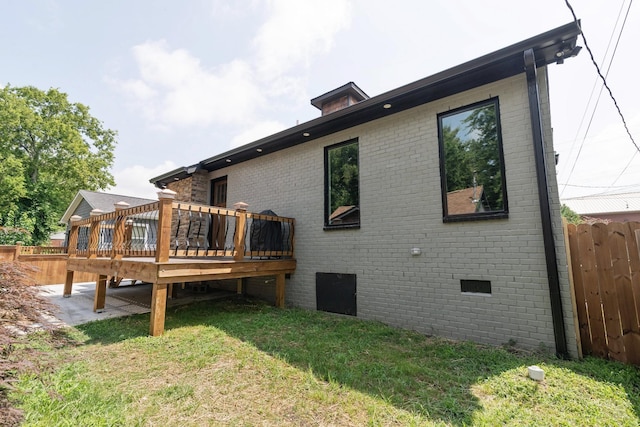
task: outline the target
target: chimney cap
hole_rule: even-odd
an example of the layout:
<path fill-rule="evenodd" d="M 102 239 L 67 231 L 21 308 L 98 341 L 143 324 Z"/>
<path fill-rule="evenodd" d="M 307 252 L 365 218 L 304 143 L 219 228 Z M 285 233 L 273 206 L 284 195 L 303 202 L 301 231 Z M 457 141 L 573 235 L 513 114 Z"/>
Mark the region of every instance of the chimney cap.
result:
<path fill-rule="evenodd" d="M 346 95 L 350 95 L 358 102 L 369 99 L 369 96 L 363 91 L 353 82 L 348 83 L 315 98 L 311 99 L 311 104 L 317 108 L 322 110 L 324 104 L 332 100 Z"/>

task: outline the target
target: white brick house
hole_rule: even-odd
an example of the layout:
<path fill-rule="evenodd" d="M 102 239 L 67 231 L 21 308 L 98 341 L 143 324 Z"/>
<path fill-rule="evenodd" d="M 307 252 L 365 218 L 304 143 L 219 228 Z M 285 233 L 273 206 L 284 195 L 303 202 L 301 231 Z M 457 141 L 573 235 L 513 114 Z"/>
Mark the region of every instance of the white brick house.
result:
<path fill-rule="evenodd" d="M 523 348 L 538 348 L 541 344 L 563 355 L 576 356 L 577 350 L 555 172 L 546 66 L 575 55 L 579 24 L 572 23 L 370 99 L 352 82 L 311 101 L 320 108 L 329 106 L 321 117 L 187 167 L 177 169 L 151 180 L 156 186 L 173 188 L 183 200 L 204 203 L 247 202 L 252 212 L 268 209 L 296 220 L 296 272 L 287 280 L 286 299 L 289 305 L 349 314 L 435 335 L 492 344 L 514 341 Z M 485 163 L 494 171 L 483 175 L 482 165 L 466 166 L 460 173 L 465 184 L 454 184 L 452 168 L 469 160 L 455 161 L 451 140 L 457 150 L 470 151 L 471 141 L 480 141 L 490 148 L 491 157 Z M 447 194 L 464 188 L 473 196 L 471 213 L 451 211 L 447 206 Z M 474 123 L 467 117 L 476 113 L 488 120 Z M 248 287 L 259 294 L 265 279 Z M 458 129 L 457 140 L 445 136 L 452 127 Z M 333 222 L 337 214 L 349 211 L 341 222 Z M 343 185 L 348 196 L 339 195 L 336 188 Z M 218 192 L 224 186 L 224 201 Z"/>

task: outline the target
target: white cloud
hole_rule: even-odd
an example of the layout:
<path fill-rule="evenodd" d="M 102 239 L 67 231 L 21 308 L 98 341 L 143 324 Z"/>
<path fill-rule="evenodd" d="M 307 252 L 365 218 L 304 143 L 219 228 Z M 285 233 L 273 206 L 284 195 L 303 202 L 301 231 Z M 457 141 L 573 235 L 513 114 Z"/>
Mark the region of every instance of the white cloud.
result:
<path fill-rule="evenodd" d="M 213 17 L 217 19 L 228 19 L 233 18 L 233 19 L 241 17 L 246 14 L 247 10 L 254 10 L 258 7 L 260 2 L 257 0 L 244 0 L 241 2 L 231 2 L 223 0 L 211 0 L 211 9 Z"/>
<path fill-rule="evenodd" d="M 166 161 L 158 166 L 150 168 L 140 165 L 136 165 L 114 172 L 114 177 L 116 182 L 116 186 L 108 190 L 111 193 L 135 197 L 153 199 L 157 199 L 157 193 L 158 189 L 153 186 L 148 180 L 178 168 L 172 161 Z"/>
<path fill-rule="evenodd" d="M 254 44 L 257 49 L 259 75 L 265 79 L 275 79 L 294 67 L 301 65 L 308 67 L 313 57 L 319 54 L 327 53 L 333 45 L 336 34 L 341 30 L 348 27 L 351 19 L 351 7 L 347 0 L 327 0 L 320 2 L 307 2 L 296 0 L 270 0 L 268 4 L 271 14 L 267 21 L 263 24 L 254 40 Z"/>
<path fill-rule="evenodd" d="M 314 58 L 329 51 L 334 44 L 336 35 L 350 24 L 351 8 L 348 0 L 328 0 L 321 3 L 289 0 L 266 0 L 266 18 L 253 39 L 254 55 L 245 58 L 237 57 L 225 63 L 208 66 L 186 49 L 172 48 L 166 40 L 150 41 L 134 46 L 131 50 L 137 69 L 137 76 L 129 79 L 106 78 L 106 81 L 127 95 L 134 111 L 143 117 L 152 128 L 164 130 L 176 127 L 251 126 L 235 140 L 243 139 L 242 135 L 255 135 L 254 129 L 272 129 L 276 127 L 262 124 L 252 125 L 258 121 L 269 121 L 265 118 L 284 105 L 298 104 L 307 97 L 304 73 L 300 74 L 300 68 L 308 68 Z M 235 14 L 239 9 L 214 1 L 212 7 L 216 14 Z M 257 2 L 250 7 L 255 11 Z"/>
<path fill-rule="evenodd" d="M 207 126 L 213 124 L 240 124 L 248 122 L 253 119 L 255 110 L 264 104 L 263 96 L 254 81 L 251 66 L 242 60 L 236 60 L 213 69 L 204 68 L 199 60 L 184 49 L 171 50 L 166 41 L 154 41 L 135 46 L 132 51 L 140 73 L 140 78 L 121 81 L 110 79 L 111 83 L 127 94 L 146 119 L 156 125 L 161 124 L 165 126 Z"/>
<path fill-rule="evenodd" d="M 264 121 L 256 124 L 239 134 L 232 139 L 232 147 L 238 147 L 243 145 L 274 134 L 283 130 L 286 128 L 282 123 L 274 121 Z"/>

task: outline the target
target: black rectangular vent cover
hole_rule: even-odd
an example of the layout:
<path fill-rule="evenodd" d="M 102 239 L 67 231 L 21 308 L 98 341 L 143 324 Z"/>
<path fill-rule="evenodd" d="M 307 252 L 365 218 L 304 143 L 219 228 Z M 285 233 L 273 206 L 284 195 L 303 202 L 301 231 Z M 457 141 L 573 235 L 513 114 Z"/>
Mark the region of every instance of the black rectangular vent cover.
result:
<path fill-rule="evenodd" d="M 356 298 L 356 274 L 326 273 L 316 273 L 316 294 L 317 310 L 356 316 L 357 315 Z"/>
<path fill-rule="evenodd" d="M 461 286 L 461 292 L 466 293 L 482 293 L 491 294 L 491 282 L 486 280 L 465 280 L 460 280 Z"/>

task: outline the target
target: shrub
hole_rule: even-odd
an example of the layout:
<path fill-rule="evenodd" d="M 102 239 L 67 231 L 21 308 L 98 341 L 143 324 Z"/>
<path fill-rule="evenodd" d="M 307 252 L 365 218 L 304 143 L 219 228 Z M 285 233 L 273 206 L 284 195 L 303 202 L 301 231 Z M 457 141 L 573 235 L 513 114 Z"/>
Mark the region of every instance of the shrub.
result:
<path fill-rule="evenodd" d="M 31 241 L 31 234 L 28 230 L 20 228 L 8 227 L 0 227 L 0 244 L 5 245 L 14 245 L 18 242 L 22 242 L 28 245 Z"/>

